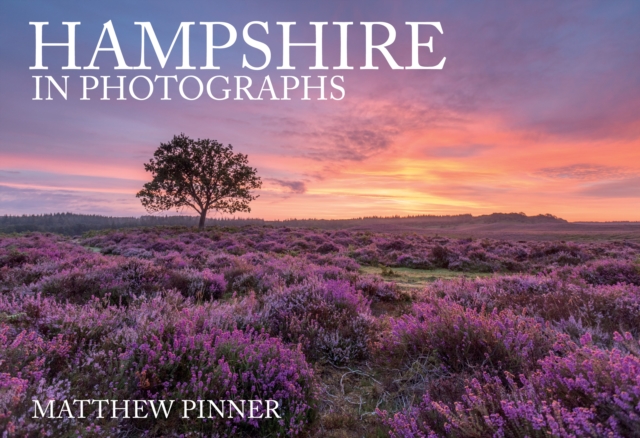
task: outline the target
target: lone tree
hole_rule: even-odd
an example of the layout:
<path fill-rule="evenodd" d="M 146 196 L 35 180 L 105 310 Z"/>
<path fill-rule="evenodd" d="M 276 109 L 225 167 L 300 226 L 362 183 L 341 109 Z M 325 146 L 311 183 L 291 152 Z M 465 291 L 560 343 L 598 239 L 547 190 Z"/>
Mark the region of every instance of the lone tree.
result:
<path fill-rule="evenodd" d="M 260 188 L 262 183 L 255 168 L 249 167 L 247 155 L 233 152 L 232 145 L 225 146 L 215 140 L 203 139 L 194 140 L 180 133 L 167 143 L 162 143 L 148 163 L 144 165 L 145 170 L 152 173 L 153 180 L 145 184 L 137 196 L 147 211 L 156 212 L 175 208 L 179 210 L 183 207 L 191 207 L 200 214 L 199 228 L 204 229 L 207 212 L 212 209 L 228 213 L 241 212 L 250 212 L 249 203 L 258 197 L 251 194 L 251 190 Z"/>

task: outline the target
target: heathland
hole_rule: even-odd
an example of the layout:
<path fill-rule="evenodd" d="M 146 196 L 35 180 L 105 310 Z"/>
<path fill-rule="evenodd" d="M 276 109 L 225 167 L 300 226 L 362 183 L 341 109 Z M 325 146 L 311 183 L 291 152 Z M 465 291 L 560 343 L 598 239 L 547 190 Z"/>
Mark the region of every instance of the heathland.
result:
<path fill-rule="evenodd" d="M 39 232 L 0 235 L 0 429 L 10 436 L 198 436 L 437 437 L 640 436 L 640 228 L 637 223 L 575 224 L 550 216 L 528 217 L 519 214 L 472 217 L 365 218 L 341 221 L 224 222 L 201 231 L 191 227 L 112 223 L 136 228 L 98 229 L 83 234 Z M 93 410 L 84 418 L 33 418 L 33 400 L 279 400 L 283 419 L 182 419 L 178 414 L 159 419 L 99 418 Z"/>
<path fill-rule="evenodd" d="M 230 226 L 261 225 L 279 227 L 290 227 L 311 228 L 325 230 L 340 230 L 382 232 L 398 234 L 413 233 L 424 235 L 440 235 L 458 238 L 475 237 L 521 240 L 567 240 L 578 241 L 601 240 L 623 240 L 640 242 L 640 221 L 630 222 L 572 222 L 550 215 L 527 216 L 523 213 L 495 213 L 488 215 L 473 216 L 469 214 L 453 215 L 421 215 L 402 217 L 363 217 L 348 219 L 297 219 L 275 220 L 232 218 L 207 218 L 207 226 Z M 0 233 L 11 233 L 31 231 L 52 232 L 67 235 L 79 235 L 90 230 L 117 229 L 156 226 L 196 226 L 199 218 L 191 216 L 162 216 L 118 217 L 65 213 L 52 214 L 12 216 L 0 216 Z"/>

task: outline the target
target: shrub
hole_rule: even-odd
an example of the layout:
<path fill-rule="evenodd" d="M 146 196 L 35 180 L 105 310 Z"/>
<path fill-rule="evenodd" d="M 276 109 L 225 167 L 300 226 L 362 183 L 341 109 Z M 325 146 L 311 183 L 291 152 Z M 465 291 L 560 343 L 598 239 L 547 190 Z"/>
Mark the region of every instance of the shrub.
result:
<path fill-rule="evenodd" d="M 176 333 L 150 333 L 142 337 L 122 354 L 122 367 L 132 379 L 128 386 L 134 390 L 128 395 L 131 399 L 160 400 L 164 399 L 189 400 L 277 400 L 281 406 L 277 411 L 283 418 L 260 419 L 250 418 L 222 419 L 213 411 L 213 420 L 181 419 L 176 410 L 170 418 L 143 422 L 136 420 L 135 428 L 146 428 L 150 434 L 163 433 L 183 434 L 194 433 L 221 436 L 298 436 L 307 424 L 311 413 L 313 373 L 301 351 L 291 350 L 282 345 L 280 341 L 263 333 L 213 330 L 203 334 L 181 333 L 178 329 Z M 264 415 L 266 405 L 256 410 L 256 415 Z M 241 407 L 248 413 L 248 403 Z"/>
<path fill-rule="evenodd" d="M 316 251 L 321 254 L 326 254 L 339 251 L 338 247 L 332 243 L 328 242 L 327 242 L 320 245 L 316 248 Z"/>
<path fill-rule="evenodd" d="M 421 404 L 391 416 L 386 412 L 380 412 L 389 428 L 391 437 L 481 437 L 486 436 L 505 437 L 588 436 L 592 437 L 609 436 L 618 437 L 635 436 L 640 428 L 640 361 L 637 357 L 615 349 L 610 351 L 597 349 L 586 345 L 562 357 L 552 355 L 540 361 L 541 368 L 528 378 L 521 374 L 517 382 L 509 372 L 504 380 L 486 374 L 468 381 L 461 401 L 456 403 L 442 403 L 425 393 Z"/>
<path fill-rule="evenodd" d="M 450 262 L 449 257 L 450 259 L 450 251 L 445 247 L 439 245 L 435 245 L 431 250 L 431 260 L 433 264 L 437 267 L 442 268 L 448 268 Z"/>
<path fill-rule="evenodd" d="M 264 317 L 271 332 L 288 342 L 301 343 L 308 357 L 313 360 L 327 360 L 333 363 L 340 364 L 365 358 L 368 352 L 367 347 L 373 332 L 373 324 L 368 301 L 347 282 L 330 280 L 326 281 L 312 277 L 300 283 L 273 292 L 265 298 L 265 306 Z"/>
<path fill-rule="evenodd" d="M 484 307 L 490 310 L 511 309 L 516 312 L 523 312 L 565 325 L 571 320 L 585 327 L 599 330 L 611 337 L 614 331 L 630 331 L 637 337 L 640 333 L 640 287 L 628 284 L 619 284 L 612 286 L 590 286 L 571 278 L 564 280 L 555 275 L 543 276 L 522 275 L 470 280 L 464 279 L 448 281 L 439 280 L 429 285 L 423 299 L 428 301 L 445 297 L 464 306 L 479 310 Z M 581 337 L 585 332 L 577 333 L 575 340 Z"/>
<path fill-rule="evenodd" d="M 310 420 L 315 386 L 313 373 L 302 352 L 285 346 L 280 340 L 250 329 L 243 331 L 232 329 L 233 319 L 254 306 L 251 302 L 195 304 L 177 293 L 169 292 L 161 297 L 135 299 L 128 308 L 111 306 L 96 300 L 85 305 L 61 304 L 50 298 L 30 297 L 25 299 L 0 297 L 0 315 L 16 315 L 0 326 L 0 428 L 18 436 L 178 436 L 182 434 L 229 436 L 297 436 L 303 432 Z M 283 419 L 242 419 L 181 420 L 177 406 L 169 418 L 156 420 L 98 419 L 95 409 L 84 419 L 71 418 L 62 420 L 34 419 L 32 398 L 40 400 L 63 399 L 160 400 L 206 399 L 215 400 L 277 400 L 281 406 L 278 412 Z M 22 324 L 38 328 L 26 330 L 18 328 Z"/>
<path fill-rule="evenodd" d="M 506 386 L 499 378 L 486 375 L 468 382 L 461 401 L 451 405 L 434 400 L 426 393 L 421 404 L 391 416 L 386 412 L 379 412 L 389 429 L 389 435 L 393 438 L 481 437 L 540 438 L 551 436 L 558 437 L 588 436 L 592 437 L 621 435 L 608 435 L 611 429 L 595 422 L 593 410 L 586 408 L 568 409 L 556 401 L 548 403 L 530 382 L 522 377 L 522 382 L 516 383 L 511 375 L 506 374 Z"/>
<path fill-rule="evenodd" d="M 400 300 L 401 296 L 399 289 L 396 283 L 392 282 L 387 282 L 377 277 L 360 277 L 356 283 L 356 288 L 361 291 L 367 296 L 374 300 L 389 302 Z"/>
<path fill-rule="evenodd" d="M 195 297 L 207 300 L 220 298 L 226 290 L 227 284 L 223 274 L 214 274 L 208 269 L 201 271 L 190 269 L 172 271 L 169 281 L 169 286 L 178 290 L 185 296 L 190 297 Z"/>
<path fill-rule="evenodd" d="M 431 269 L 434 267 L 429 260 L 425 259 L 409 254 L 401 254 L 396 258 L 395 265 L 398 266 L 405 267 L 417 269 Z"/>
<path fill-rule="evenodd" d="M 110 296 L 113 303 L 128 304 L 135 296 L 156 291 L 163 287 L 164 277 L 162 271 L 151 262 L 146 260 L 132 258 L 130 259 L 117 259 L 105 260 L 100 264 L 93 266 L 79 265 L 69 269 L 65 269 L 42 279 L 33 286 L 35 290 L 62 300 L 68 300 L 75 303 L 84 303 L 95 297 L 101 297 Z"/>
<path fill-rule="evenodd" d="M 546 392 L 550 398 L 559 400 L 562 405 L 571 410 L 586 408 L 591 409 L 595 414 L 595 421 L 604 425 L 622 436 L 631 436 L 640 430 L 640 358 L 631 354 L 624 354 L 619 349 L 605 350 L 595 348 L 588 344 L 564 357 L 552 355 L 541 361 L 541 370 L 533 376 L 532 380 L 540 392 Z"/>
<path fill-rule="evenodd" d="M 640 286 L 640 267 L 634 263 L 629 261 L 609 260 L 601 260 L 590 264 L 579 270 L 580 276 L 585 279 L 588 283 L 596 285 L 614 285 L 618 283 L 628 283 Z"/>
<path fill-rule="evenodd" d="M 316 264 L 324 266 L 328 265 L 350 272 L 359 272 L 360 266 L 356 261 L 349 257 L 343 255 L 333 254 L 329 254 L 321 256 L 314 254 L 308 256 L 308 260 Z"/>
<path fill-rule="evenodd" d="M 375 245 L 371 245 L 364 247 L 360 248 L 353 251 L 352 256 L 358 261 L 365 264 L 370 265 L 374 265 L 379 262 L 379 257 L 377 249 Z"/>
<path fill-rule="evenodd" d="M 532 318 L 516 314 L 510 310 L 488 312 L 466 309 L 459 304 L 443 299 L 427 303 L 420 303 L 413 306 L 411 314 L 391 320 L 391 332 L 384 338 L 380 354 L 384 361 L 390 358 L 401 366 L 407 367 L 421 357 L 433 357 L 436 362 L 451 372 L 461 372 L 473 367 L 492 372 L 507 371 L 514 373 L 521 372 L 535 366 L 536 361 L 546 355 L 556 341 L 555 331 Z"/>

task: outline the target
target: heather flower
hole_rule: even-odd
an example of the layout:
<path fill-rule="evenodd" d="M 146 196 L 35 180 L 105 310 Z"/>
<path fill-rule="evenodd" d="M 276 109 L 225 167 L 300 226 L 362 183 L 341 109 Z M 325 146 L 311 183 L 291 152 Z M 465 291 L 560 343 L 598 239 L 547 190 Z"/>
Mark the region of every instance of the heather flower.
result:
<path fill-rule="evenodd" d="M 166 419 L 135 423 L 136 428 L 145 427 L 163 432 L 213 434 L 220 436 L 252 435 L 297 436 L 304 430 L 311 410 L 313 373 L 305 361 L 301 351 L 286 348 L 277 338 L 272 338 L 263 333 L 213 330 L 207 333 L 191 333 L 176 326 L 176 331 L 167 337 L 164 331 L 152 331 L 127 348 L 122 355 L 121 367 L 130 377 L 131 399 L 224 400 L 278 400 L 281 405 L 282 420 L 246 418 L 230 419 L 214 418 L 206 422 L 190 419 L 184 420 L 175 415 Z M 265 414 L 263 406 L 255 415 Z"/>
<path fill-rule="evenodd" d="M 302 344 L 307 355 L 312 359 L 323 359 L 335 363 L 345 363 L 368 356 L 368 344 L 372 338 L 373 322 L 369 308 L 369 302 L 347 282 L 330 280 L 326 281 L 312 277 L 305 281 L 273 292 L 265 298 L 264 318 L 270 331 L 286 341 Z"/>
<path fill-rule="evenodd" d="M 552 349 L 556 341 L 556 333 L 550 327 L 524 315 L 519 315 L 509 310 L 487 312 L 470 309 L 441 298 L 430 303 L 421 303 L 414 305 L 410 314 L 391 320 L 391 329 L 382 342 L 381 357 L 387 361 L 389 357 L 407 368 L 420 357 L 431 356 L 449 371 L 460 372 L 472 367 L 479 367 L 488 371 L 506 371 L 517 373 L 529 369 Z"/>
<path fill-rule="evenodd" d="M 385 301 L 398 301 L 401 297 L 401 293 L 396 283 L 384 281 L 378 277 L 361 277 L 356 282 L 356 288 L 361 291 L 367 296 L 374 300 Z"/>
<path fill-rule="evenodd" d="M 640 266 L 630 261 L 610 260 L 599 260 L 583 267 L 579 272 L 580 276 L 585 279 L 588 283 L 596 285 L 614 285 L 620 283 L 627 283 L 640 286 Z"/>

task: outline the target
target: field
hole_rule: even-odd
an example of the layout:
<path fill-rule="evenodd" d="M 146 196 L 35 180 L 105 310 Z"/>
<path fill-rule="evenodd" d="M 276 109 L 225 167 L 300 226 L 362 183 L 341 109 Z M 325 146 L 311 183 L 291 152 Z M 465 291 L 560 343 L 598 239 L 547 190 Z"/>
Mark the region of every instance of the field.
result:
<path fill-rule="evenodd" d="M 571 235 L 571 224 L 551 222 L 534 225 L 481 223 L 455 225 L 453 233 L 408 229 L 410 220 L 393 233 L 379 231 L 371 220 L 363 230 L 356 226 L 313 228 L 256 225 L 206 228 L 162 227 L 93 231 L 76 238 L 48 233 L 0 234 L 0 430 L 7 436 L 44 436 L 131 437 L 144 436 L 455 437 L 640 436 L 640 246 L 634 225 L 612 225 L 604 234 L 587 224 Z M 157 419 L 100 418 L 94 410 L 77 419 L 55 409 L 61 418 L 34 419 L 34 401 L 85 399 L 134 400 L 278 400 L 282 419 L 228 418 L 182 419 L 177 411 Z"/>

